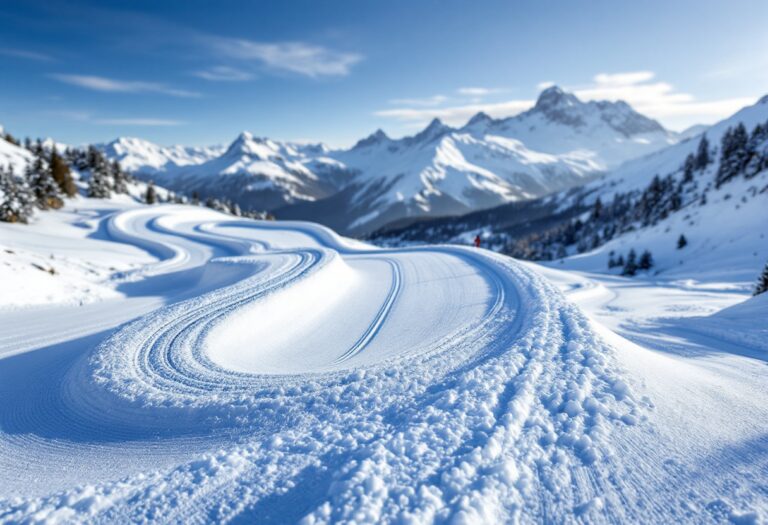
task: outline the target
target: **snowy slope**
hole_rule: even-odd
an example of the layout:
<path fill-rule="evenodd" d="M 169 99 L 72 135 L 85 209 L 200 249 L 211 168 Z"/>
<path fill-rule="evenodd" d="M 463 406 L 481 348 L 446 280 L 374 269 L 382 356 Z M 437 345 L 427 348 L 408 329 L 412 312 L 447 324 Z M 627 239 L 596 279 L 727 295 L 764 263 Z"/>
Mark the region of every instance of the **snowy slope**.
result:
<path fill-rule="evenodd" d="M 0 166 L 6 169 L 11 169 L 17 174 L 21 174 L 27 166 L 33 159 L 33 155 L 25 149 L 9 142 L 2 138 L 0 138 Z"/>
<path fill-rule="evenodd" d="M 56 237 L 75 249 L 94 239 L 115 247 L 107 253 L 126 263 L 141 249 L 150 264 L 114 274 L 120 298 L 104 298 L 98 304 L 0 312 L 0 521 L 193 522 L 329 523 L 334 522 L 679 522 L 758 521 L 767 514 L 764 422 L 768 414 L 764 363 L 729 356 L 727 371 L 693 359 L 685 361 L 644 349 L 595 324 L 533 269 L 488 251 L 442 246 L 384 251 L 346 239 L 314 224 L 238 220 L 189 205 L 117 209 L 98 202 L 95 209 L 49 213 L 51 220 L 61 220 Z M 51 249 L 44 230 L 33 228 L 13 242 L 27 252 Z M 88 220 L 83 226 L 71 221 L 73 213 Z"/>

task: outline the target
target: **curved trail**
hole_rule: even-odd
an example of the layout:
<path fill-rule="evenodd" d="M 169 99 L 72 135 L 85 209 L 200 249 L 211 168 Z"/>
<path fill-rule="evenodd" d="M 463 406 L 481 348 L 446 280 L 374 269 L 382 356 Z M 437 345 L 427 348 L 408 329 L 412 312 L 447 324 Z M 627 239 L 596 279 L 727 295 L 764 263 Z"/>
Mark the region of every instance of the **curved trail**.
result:
<path fill-rule="evenodd" d="M 641 451 L 637 430 L 648 426 L 652 405 L 626 378 L 611 347 L 595 334 L 588 320 L 544 279 L 510 259 L 479 250 L 443 246 L 382 251 L 338 236 L 313 224 L 236 221 L 213 212 L 186 207 L 160 206 L 133 210 L 109 218 L 104 230 L 114 241 L 138 245 L 158 257 L 157 264 L 116 277 L 130 299 L 98 306 L 103 318 L 97 326 L 84 321 L 78 336 L 68 327 L 53 343 L 30 350 L 23 342 L 31 335 L 21 320 L 5 334 L 0 384 L 0 521 L 69 520 L 111 523 L 154 519 L 174 523 L 217 521 L 284 523 L 407 521 L 567 521 L 572 519 L 658 521 L 669 517 L 670 501 L 664 501 L 666 474 L 652 483 L 623 465 L 622 457 Z M 51 319 L 70 314 L 53 310 Z"/>

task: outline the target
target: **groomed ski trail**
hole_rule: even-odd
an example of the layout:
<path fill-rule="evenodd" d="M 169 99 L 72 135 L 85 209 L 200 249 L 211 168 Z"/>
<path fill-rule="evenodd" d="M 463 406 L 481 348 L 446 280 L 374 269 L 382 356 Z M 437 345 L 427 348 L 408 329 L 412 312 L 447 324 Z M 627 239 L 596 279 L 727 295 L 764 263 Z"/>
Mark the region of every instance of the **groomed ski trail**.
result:
<path fill-rule="evenodd" d="M 100 312 L 73 332 L 69 310 L 50 309 L 46 344 L 29 348 L 40 323 L 31 322 L 35 312 L 16 313 L 4 329 L 0 390 L 0 522 L 70 521 L 104 523 L 152 520 L 171 523 L 222 521 L 271 523 L 380 522 L 626 521 L 657 522 L 696 517 L 667 490 L 669 480 L 697 481 L 649 461 L 642 472 L 628 457 L 647 458 L 648 437 L 653 435 L 653 403 L 623 371 L 613 347 L 597 335 L 586 317 L 541 276 L 510 259 L 479 250 L 444 246 L 383 251 L 338 236 L 323 227 L 306 223 L 237 221 L 206 210 L 172 205 L 131 210 L 106 218 L 99 231 L 113 241 L 137 245 L 158 257 L 158 263 L 116 277 L 130 299 L 85 306 L 80 315 Z"/>

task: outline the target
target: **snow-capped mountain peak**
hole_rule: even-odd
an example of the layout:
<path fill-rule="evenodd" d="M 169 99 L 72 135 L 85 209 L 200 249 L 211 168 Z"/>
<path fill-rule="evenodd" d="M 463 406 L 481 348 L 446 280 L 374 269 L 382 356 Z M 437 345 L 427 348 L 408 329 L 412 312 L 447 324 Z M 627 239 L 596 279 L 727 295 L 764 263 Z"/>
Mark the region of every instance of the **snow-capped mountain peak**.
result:
<path fill-rule="evenodd" d="M 439 118 L 434 118 L 425 129 L 413 136 L 402 140 L 409 144 L 422 143 L 428 143 L 454 130 L 452 128 L 444 124 Z"/>
<path fill-rule="evenodd" d="M 464 127 L 464 128 L 468 128 L 476 126 L 488 125 L 494 123 L 494 119 L 484 112 L 480 111 L 470 118 Z"/>
<path fill-rule="evenodd" d="M 582 103 L 575 95 L 564 91 L 559 86 L 552 86 L 543 90 L 540 94 L 534 107 L 534 109 L 544 112 L 546 112 L 573 106 L 581 105 Z"/>
<path fill-rule="evenodd" d="M 230 145 L 224 155 L 227 157 L 238 157 L 243 156 L 261 160 L 265 160 L 280 157 L 280 144 L 265 138 L 255 138 L 249 131 L 243 131 L 238 136 Z"/>
<path fill-rule="evenodd" d="M 358 149 L 365 148 L 390 141 L 391 140 L 388 136 L 383 130 L 379 128 L 373 133 L 367 137 L 361 139 L 354 145 L 352 149 Z"/>
<path fill-rule="evenodd" d="M 172 146 L 166 147 L 158 145 L 143 139 L 132 137 L 120 137 L 111 142 L 98 146 L 108 158 L 118 161 L 125 170 L 139 174 L 152 175 L 185 166 L 196 165 L 221 155 L 223 148 L 219 146 L 201 147 Z"/>

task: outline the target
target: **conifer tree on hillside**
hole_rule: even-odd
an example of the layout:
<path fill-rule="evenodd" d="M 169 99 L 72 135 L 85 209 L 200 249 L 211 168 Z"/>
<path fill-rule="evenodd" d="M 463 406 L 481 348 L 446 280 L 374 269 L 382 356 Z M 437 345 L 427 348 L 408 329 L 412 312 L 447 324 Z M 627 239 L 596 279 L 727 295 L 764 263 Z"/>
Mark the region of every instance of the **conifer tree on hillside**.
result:
<path fill-rule="evenodd" d="M 57 153 L 54 148 L 51 154 L 50 163 L 50 169 L 52 178 L 57 184 L 61 192 L 68 197 L 74 197 L 77 192 L 77 188 L 72 177 L 68 163 Z"/>
<path fill-rule="evenodd" d="M 12 169 L 6 169 L 0 166 L 0 221 L 9 222 L 19 222 L 26 223 L 34 212 L 34 203 L 35 199 L 25 180 L 19 178 L 13 173 Z"/>
<path fill-rule="evenodd" d="M 716 187 L 720 187 L 724 183 L 739 175 L 750 160 L 750 156 L 748 150 L 748 137 L 745 126 L 741 122 L 734 128 L 729 128 L 724 135 L 721 144 L 721 156 L 720 165 L 716 177 Z"/>
<path fill-rule="evenodd" d="M 759 278 L 753 295 L 757 296 L 758 295 L 764 293 L 768 291 L 768 264 L 767 262 L 760 277 Z"/>
<path fill-rule="evenodd" d="M 637 263 L 637 257 L 636 253 L 634 249 L 630 249 L 627 258 L 626 262 L 622 271 L 622 275 L 629 276 L 634 276 L 637 272 L 638 268 Z"/>
<path fill-rule="evenodd" d="M 88 185 L 88 196 L 94 198 L 110 198 L 112 189 L 111 171 L 108 163 L 101 153 L 94 146 L 89 146 L 86 156 L 88 168 L 90 169 L 90 177 Z"/>
<path fill-rule="evenodd" d="M 54 180 L 48 165 L 44 164 L 40 158 L 36 157 L 35 161 L 26 168 L 25 173 L 25 177 L 34 196 L 36 205 L 42 209 L 47 209 L 51 208 L 55 209 L 60 208 L 63 204 L 59 187 Z"/>
<path fill-rule="evenodd" d="M 115 160 L 109 165 L 109 169 L 111 173 L 113 182 L 113 188 L 116 193 L 128 194 L 128 188 L 127 184 L 128 180 L 127 174 L 124 172 L 118 162 Z"/>
<path fill-rule="evenodd" d="M 687 246 L 688 242 L 684 234 L 681 234 L 677 242 L 677 249 L 681 249 Z"/>
<path fill-rule="evenodd" d="M 654 266 L 654 262 L 651 254 L 648 250 L 644 250 L 639 260 L 638 269 L 643 270 L 650 270 Z"/>
<path fill-rule="evenodd" d="M 146 203 L 151 205 L 157 203 L 157 196 L 154 184 L 150 182 L 147 187 L 145 198 Z"/>
<path fill-rule="evenodd" d="M 697 170 L 704 170 L 711 162 L 711 158 L 709 149 L 710 147 L 709 142 L 705 133 L 700 140 L 695 158 L 694 167 Z"/>
<path fill-rule="evenodd" d="M 696 168 L 696 159 L 693 154 L 689 154 L 686 158 L 683 168 L 684 175 L 683 180 L 684 183 L 688 183 L 693 181 L 693 173 Z"/>
<path fill-rule="evenodd" d="M 601 217 L 603 206 L 600 197 L 598 197 L 595 202 L 593 208 L 592 215 L 591 213 L 591 218 L 594 220 L 598 219 Z"/>

